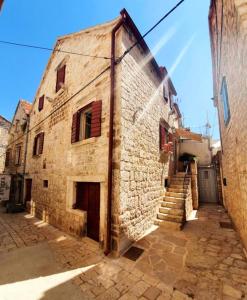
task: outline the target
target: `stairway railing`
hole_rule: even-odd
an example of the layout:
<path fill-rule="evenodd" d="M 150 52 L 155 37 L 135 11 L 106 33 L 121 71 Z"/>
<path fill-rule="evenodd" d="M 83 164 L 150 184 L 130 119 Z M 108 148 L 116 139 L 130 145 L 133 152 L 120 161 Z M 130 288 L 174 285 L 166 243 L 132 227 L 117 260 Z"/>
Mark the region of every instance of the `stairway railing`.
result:
<path fill-rule="evenodd" d="M 188 190 L 186 190 L 187 186 L 186 181 L 187 183 L 187 179 L 189 179 L 189 164 L 191 163 L 188 163 L 186 167 L 185 174 L 183 182 L 183 191 L 185 191 L 184 194 L 184 208 L 183 221 L 182 225 L 183 227 L 186 221 L 186 202 L 188 195 L 187 196 Z"/>

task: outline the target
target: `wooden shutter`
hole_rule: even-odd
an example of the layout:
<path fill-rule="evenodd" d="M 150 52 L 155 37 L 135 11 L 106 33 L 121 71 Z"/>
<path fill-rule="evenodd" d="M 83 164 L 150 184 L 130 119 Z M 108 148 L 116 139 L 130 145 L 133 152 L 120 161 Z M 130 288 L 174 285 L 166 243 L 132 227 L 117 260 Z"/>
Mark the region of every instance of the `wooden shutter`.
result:
<path fill-rule="evenodd" d="M 72 121 L 71 138 L 71 143 L 74 143 L 79 141 L 80 124 L 80 115 L 79 111 L 74 114 L 73 115 Z"/>
<path fill-rule="evenodd" d="M 6 167 L 10 165 L 11 154 L 10 150 L 7 150 L 6 155 L 5 165 Z"/>
<path fill-rule="evenodd" d="M 38 154 L 42 154 L 43 153 L 44 139 L 44 132 L 41 132 L 39 135 L 39 145 Z"/>
<path fill-rule="evenodd" d="M 58 92 L 61 88 L 61 83 L 65 83 L 65 77 L 66 65 L 63 66 L 57 70 L 57 75 L 56 88 L 56 92 Z"/>
<path fill-rule="evenodd" d="M 160 133 L 160 150 L 163 150 L 164 148 L 165 140 L 166 136 L 165 138 L 166 131 L 165 133 L 165 129 L 160 123 L 159 127 L 160 125 L 159 129 Z"/>
<path fill-rule="evenodd" d="M 36 151 L 37 145 L 37 137 L 38 137 L 37 135 L 34 139 L 33 146 L 33 156 L 37 155 Z"/>
<path fill-rule="evenodd" d="M 44 94 L 43 96 L 39 98 L 39 102 L 38 109 L 40 111 L 43 109 L 44 105 Z"/>
<path fill-rule="evenodd" d="M 94 101 L 92 104 L 92 114 L 91 131 L 91 137 L 97 137 L 101 135 L 101 123 L 102 105 L 102 101 L 100 100 L 98 101 Z"/>

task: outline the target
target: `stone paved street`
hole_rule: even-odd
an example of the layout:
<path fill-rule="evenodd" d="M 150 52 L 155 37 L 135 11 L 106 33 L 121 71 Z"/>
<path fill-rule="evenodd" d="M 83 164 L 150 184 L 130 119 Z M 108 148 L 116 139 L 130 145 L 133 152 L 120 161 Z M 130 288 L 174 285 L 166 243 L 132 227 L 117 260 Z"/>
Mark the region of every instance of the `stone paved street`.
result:
<path fill-rule="evenodd" d="M 221 206 L 202 206 L 195 220 L 188 222 L 182 232 L 171 232 L 158 228 L 135 244 L 145 250 L 139 259 L 135 262 L 123 257 L 116 259 L 104 256 L 97 244 L 87 238 L 77 239 L 69 236 L 26 213 L 12 215 L 1 212 L 0 217 L 0 300 L 54 299 L 131 299 L 153 300 L 176 299 L 203 299 L 247 299 L 247 263 L 238 236 L 234 230 L 220 227 L 219 221 L 230 221 Z"/>

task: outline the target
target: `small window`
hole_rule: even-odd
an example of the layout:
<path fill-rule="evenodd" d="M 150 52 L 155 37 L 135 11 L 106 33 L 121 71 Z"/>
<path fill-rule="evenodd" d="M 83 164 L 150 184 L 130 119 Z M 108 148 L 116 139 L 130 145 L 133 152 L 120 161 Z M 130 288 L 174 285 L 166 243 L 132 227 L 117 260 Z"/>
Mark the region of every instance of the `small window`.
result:
<path fill-rule="evenodd" d="M 42 132 L 38 134 L 34 139 L 33 150 L 33 154 L 34 156 L 41 155 L 43 153 L 44 137 L 44 132 Z"/>
<path fill-rule="evenodd" d="M 80 127 L 79 140 L 82 140 L 87 139 L 91 137 L 91 133 L 92 117 L 92 109 L 90 106 L 90 108 L 81 112 L 80 117 Z"/>
<path fill-rule="evenodd" d="M 230 110 L 228 97 L 228 93 L 226 79 L 224 76 L 222 83 L 221 92 L 221 98 L 223 106 L 224 118 L 224 122 L 226 126 L 229 123 L 230 119 Z"/>
<path fill-rule="evenodd" d="M 170 92 L 169 95 L 169 101 L 171 111 L 173 109 L 174 99 L 173 101 L 173 96 Z"/>
<path fill-rule="evenodd" d="M 11 151 L 9 148 L 6 152 L 5 166 L 7 167 L 10 166 L 11 158 Z"/>
<path fill-rule="evenodd" d="M 43 110 L 44 106 L 44 94 L 43 96 L 39 98 L 38 109 L 39 111 Z"/>
<path fill-rule="evenodd" d="M 56 88 L 56 92 L 58 92 L 63 86 L 65 82 L 65 77 L 66 65 L 64 65 L 62 66 L 57 69 Z"/>
<path fill-rule="evenodd" d="M 21 146 L 19 145 L 17 145 L 15 151 L 15 165 L 20 165 L 21 163 Z"/>
<path fill-rule="evenodd" d="M 44 188 L 48 188 L 48 180 L 44 180 L 43 182 L 43 186 Z"/>
<path fill-rule="evenodd" d="M 167 188 L 168 186 L 168 178 L 165 178 L 164 187 Z"/>
<path fill-rule="evenodd" d="M 227 179 L 225 178 L 223 178 L 223 185 L 226 186 L 227 186 Z"/>
<path fill-rule="evenodd" d="M 163 96 L 166 103 L 168 103 L 169 99 L 169 96 L 168 89 L 165 85 L 164 83 L 163 88 Z"/>

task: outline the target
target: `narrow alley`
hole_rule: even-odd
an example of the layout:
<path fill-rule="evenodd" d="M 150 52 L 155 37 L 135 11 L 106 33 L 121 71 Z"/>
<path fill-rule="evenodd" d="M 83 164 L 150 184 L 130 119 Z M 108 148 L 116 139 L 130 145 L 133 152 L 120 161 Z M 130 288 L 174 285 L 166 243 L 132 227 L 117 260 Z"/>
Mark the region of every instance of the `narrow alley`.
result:
<path fill-rule="evenodd" d="M 144 250 L 141 256 L 135 261 L 122 257 L 116 259 L 105 256 L 99 248 L 97 243 L 87 238 L 77 239 L 71 237 L 26 213 L 14 215 L 1 212 L 0 217 L 0 259 L 1 263 L 0 286 L 0 300 L 26 299 L 123 299 L 146 299 L 150 300 L 159 299 L 247 299 L 247 262 L 238 236 L 231 226 L 230 220 L 222 207 L 215 205 L 206 205 L 201 207 L 194 221 L 187 222 L 183 231 L 167 231 L 161 226 L 137 242 L 135 246 Z"/>

